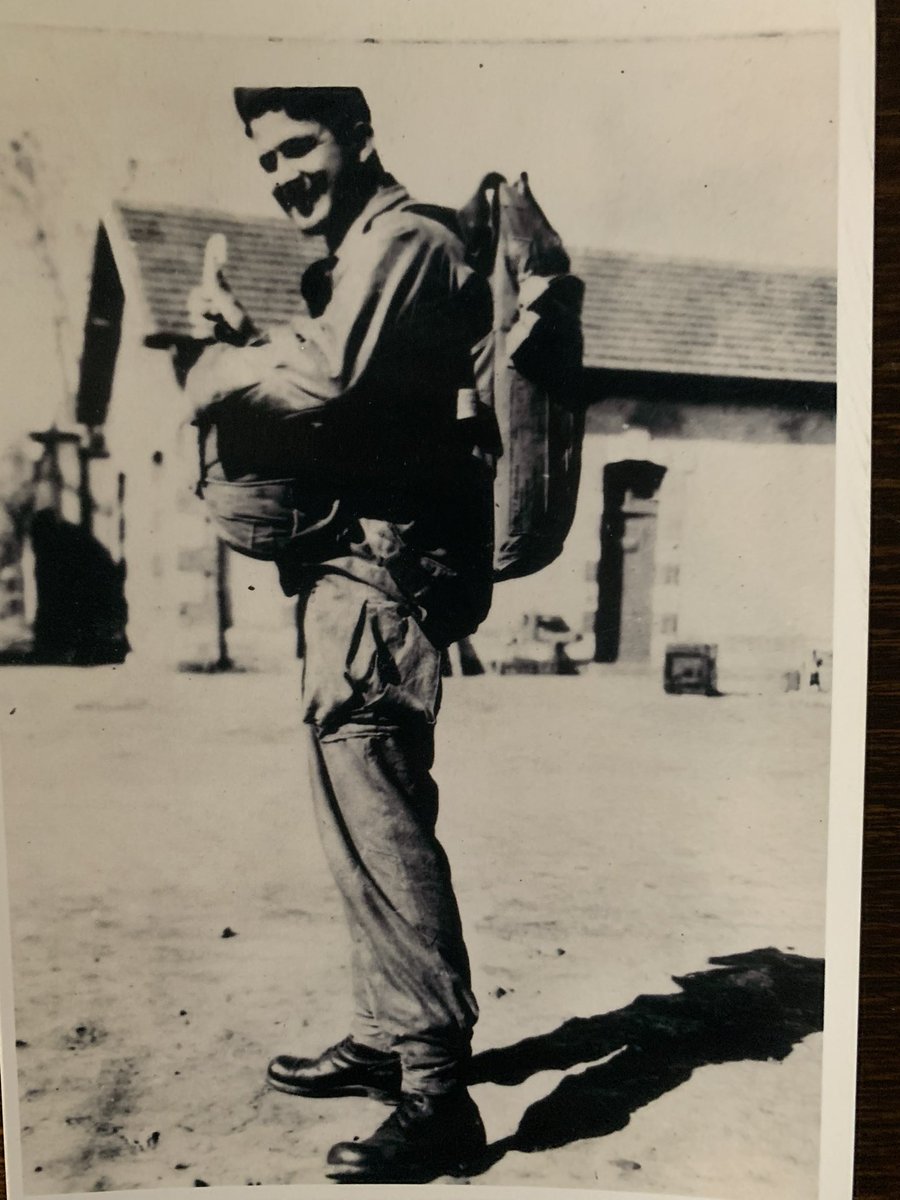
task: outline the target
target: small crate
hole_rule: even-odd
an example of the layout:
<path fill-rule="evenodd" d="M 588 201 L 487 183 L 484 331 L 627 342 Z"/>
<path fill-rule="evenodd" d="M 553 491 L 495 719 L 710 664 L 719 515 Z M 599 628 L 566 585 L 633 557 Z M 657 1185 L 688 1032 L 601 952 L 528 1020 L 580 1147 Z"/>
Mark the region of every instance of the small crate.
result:
<path fill-rule="evenodd" d="M 718 694 L 716 666 L 717 646 L 706 644 L 671 644 L 666 647 L 664 673 L 664 690 L 670 694 L 689 694 L 713 696 Z"/>

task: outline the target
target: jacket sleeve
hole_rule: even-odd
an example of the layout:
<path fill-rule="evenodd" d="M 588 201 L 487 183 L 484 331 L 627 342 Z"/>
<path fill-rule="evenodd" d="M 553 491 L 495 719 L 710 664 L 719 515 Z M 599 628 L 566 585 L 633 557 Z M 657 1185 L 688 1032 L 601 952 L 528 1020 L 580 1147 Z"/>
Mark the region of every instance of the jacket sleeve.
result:
<path fill-rule="evenodd" d="M 470 270 L 445 241 L 430 239 L 416 226 L 399 229 L 387 240 L 373 232 L 361 237 L 324 313 L 319 318 L 297 317 L 290 325 L 273 328 L 256 344 L 244 347 L 217 345 L 206 351 L 191 374 L 188 384 L 197 407 L 207 407 L 235 394 L 261 412 L 316 415 L 351 394 L 379 353 L 389 353 L 389 346 L 405 327 L 417 343 L 460 335 L 450 315 L 455 297 Z"/>

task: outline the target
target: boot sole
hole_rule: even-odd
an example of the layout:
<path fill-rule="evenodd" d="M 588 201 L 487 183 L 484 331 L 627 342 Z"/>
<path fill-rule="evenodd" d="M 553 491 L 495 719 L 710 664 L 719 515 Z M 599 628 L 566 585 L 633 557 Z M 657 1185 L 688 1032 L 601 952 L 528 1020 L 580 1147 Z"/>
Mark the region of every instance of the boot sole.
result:
<path fill-rule="evenodd" d="M 350 1097 L 360 1097 L 373 1099 L 390 1106 L 396 1106 L 400 1100 L 400 1095 L 387 1092 L 380 1089 L 358 1085 L 349 1085 L 344 1087 L 325 1090 L 311 1090 L 298 1085 L 286 1083 L 267 1077 L 268 1087 L 283 1093 L 311 1099 L 324 1099 Z"/>
<path fill-rule="evenodd" d="M 386 1169 L 380 1170 L 371 1167 L 335 1166 L 326 1169 L 326 1177 L 338 1183 L 381 1184 L 392 1183 L 401 1184 L 430 1183 L 444 1176 L 463 1178 L 473 1173 L 475 1162 L 470 1160 L 465 1162 L 445 1163 L 439 1165 L 395 1170 Z"/>
<path fill-rule="evenodd" d="M 487 1146 L 483 1145 L 465 1156 L 450 1159 L 442 1162 L 420 1163 L 405 1167 L 399 1166 L 392 1170 L 388 1164 L 380 1168 L 374 1165 L 328 1164 L 325 1175 L 336 1182 L 353 1183 L 428 1183 L 444 1176 L 462 1178 L 478 1173 L 480 1163 L 483 1167 Z"/>

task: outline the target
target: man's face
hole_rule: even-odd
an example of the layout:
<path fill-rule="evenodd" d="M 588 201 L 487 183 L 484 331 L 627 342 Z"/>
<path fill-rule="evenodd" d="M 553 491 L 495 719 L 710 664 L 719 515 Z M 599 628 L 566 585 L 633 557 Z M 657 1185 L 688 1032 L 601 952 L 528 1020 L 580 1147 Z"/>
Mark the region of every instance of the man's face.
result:
<path fill-rule="evenodd" d="M 315 120 L 295 119 L 280 111 L 264 113 L 251 122 L 251 134 L 261 167 L 271 178 L 275 198 L 297 227 L 306 235 L 325 234 L 360 161 L 359 152 L 338 142 L 330 129 Z"/>

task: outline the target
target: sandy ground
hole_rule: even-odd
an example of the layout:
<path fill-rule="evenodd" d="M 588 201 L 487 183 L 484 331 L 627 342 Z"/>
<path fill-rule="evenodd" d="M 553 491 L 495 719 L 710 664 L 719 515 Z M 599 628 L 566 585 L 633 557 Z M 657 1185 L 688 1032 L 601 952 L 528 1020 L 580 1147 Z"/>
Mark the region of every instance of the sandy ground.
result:
<path fill-rule="evenodd" d="M 34 1194 L 159 1186 L 315 1183 L 332 1141 L 369 1132 L 387 1111 L 367 1100 L 309 1102 L 265 1090 L 264 1064 L 275 1052 L 315 1052 L 344 1034 L 348 1019 L 347 943 L 307 802 L 294 672 L 217 676 L 150 674 L 131 664 L 87 671 L 8 667 L 1 675 L 3 768 L 14 940 L 18 1070 L 26 1190 Z M 773 946 L 815 958 L 823 953 L 824 861 L 829 710 L 820 700 L 798 696 L 666 697 L 655 679 L 599 673 L 578 678 L 492 677 L 447 680 L 437 770 L 442 786 L 441 833 L 454 867 L 482 1010 L 475 1047 L 478 1052 L 553 1032 L 567 1019 L 612 1013 L 644 994 L 677 993 L 671 976 L 709 969 L 708 958 Z M 821 1035 L 812 1031 L 780 1061 L 757 1061 L 727 1047 L 719 1063 L 681 1049 L 670 1064 L 619 1056 L 601 1039 L 564 1072 L 551 1061 L 473 1088 L 495 1151 L 478 1184 L 590 1187 L 747 1200 L 810 1200 L 816 1193 Z M 505 1141 L 548 1105 L 558 1134 L 511 1144 Z"/>

